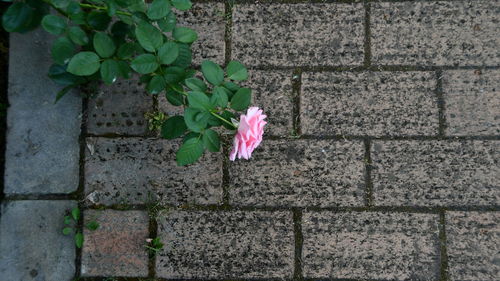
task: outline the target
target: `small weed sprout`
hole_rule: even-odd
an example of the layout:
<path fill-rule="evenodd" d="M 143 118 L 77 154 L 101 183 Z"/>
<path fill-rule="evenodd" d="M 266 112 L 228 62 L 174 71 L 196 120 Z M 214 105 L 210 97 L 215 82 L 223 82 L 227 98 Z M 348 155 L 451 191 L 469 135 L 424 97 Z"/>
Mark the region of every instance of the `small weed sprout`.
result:
<path fill-rule="evenodd" d="M 162 249 L 164 245 L 161 241 L 159 237 L 155 237 L 157 238 L 151 239 L 152 238 L 147 239 L 148 244 L 146 246 L 147 249 L 149 250 L 150 254 L 155 254 Z"/>
<path fill-rule="evenodd" d="M 75 245 L 79 248 L 83 247 L 83 242 L 84 238 L 82 232 L 78 230 L 78 223 L 81 217 L 81 213 L 79 207 L 74 207 L 64 218 L 64 222 L 65 226 L 62 231 L 64 235 L 69 235 L 74 233 L 74 237 Z M 85 226 L 90 230 L 96 230 L 100 225 L 95 221 L 91 221 Z"/>
<path fill-rule="evenodd" d="M 144 116 L 148 122 L 148 129 L 153 132 L 157 132 L 161 130 L 162 125 L 167 118 L 166 114 L 162 112 L 145 112 Z"/>

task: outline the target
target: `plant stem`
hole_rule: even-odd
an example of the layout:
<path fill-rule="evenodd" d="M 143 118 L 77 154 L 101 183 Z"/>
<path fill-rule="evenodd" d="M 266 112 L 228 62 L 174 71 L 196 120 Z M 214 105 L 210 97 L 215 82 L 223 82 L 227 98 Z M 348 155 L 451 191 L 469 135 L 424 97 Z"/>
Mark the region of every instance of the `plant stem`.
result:
<path fill-rule="evenodd" d="M 236 129 L 238 128 L 232 123 L 225 119 L 221 116 L 214 112 L 210 112 L 213 116 L 219 119 L 229 125 Z"/>
<path fill-rule="evenodd" d="M 92 8 L 98 10 L 108 10 L 108 8 L 103 6 L 98 6 L 90 4 L 80 3 L 79 2 L 80 7 L 88 8 Z M 118 14 L 130 16 L 132 16 L 132 14 L 126 12 L 120 11 L 116 11 L 117 15 Z"/>
<path fill-rule="evenodd" d="M 236 126 L 231 122 L 225 119 L 221 116 L 215 112 L 211 111 L 210 110 L 211 115 L 212 115 L 217 118 L 229 125 L 236 129 L 237 129 L 237 126 Z M 173 90 L 185 96 L 189 96 L 188 95 L 186 92 L 177 90 L 173 87 L 171 87 Z"/>

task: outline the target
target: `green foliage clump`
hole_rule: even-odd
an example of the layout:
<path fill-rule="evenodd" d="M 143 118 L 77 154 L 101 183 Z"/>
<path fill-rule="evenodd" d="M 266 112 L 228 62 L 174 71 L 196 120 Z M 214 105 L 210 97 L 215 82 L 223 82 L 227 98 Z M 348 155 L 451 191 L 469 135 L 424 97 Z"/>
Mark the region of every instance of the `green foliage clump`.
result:
<path fill-rule="evenodd" d="M 183 115 L 170 116 L 160 125 L 162 137 L 167 139 L 182 138 L 183 142 L 176 155 L 178 165 L 186 165 L 196 162 L 206 150 L 213 152 L 221 151 L 219 133 L 213 128 L 221 126 L 234 131 L 237 126 L 231 120 L 238 111 L 245 111 L 251 103 L 251 89 L 238 86 L 236 82 L 248 79 L 248 71 L 240 62 L 232 61 L 224 68 L 211 61 L 204 61 L 201 65 L 201 74 L 192 68 L 192 53 L 191 46 L 198 38 L 196 31 L 187 27 L 177 26 L 176 10 L 183 11 L 189 10 L 192 5 L 191 0 L 157 0 L 147 3 L 143 0 L 24 0 L 12 4 L 2 17 L 2 24 L 8 32 L 28 32 L 40 25 L 48 32 L 59 37 L 53 43 L 51 52 L 54 63 L 48 71 L 48 76 L 63 88 L 56 96 L 56 101 L 63 97 L 70 89 L 85 84 L 99 83 L 112 84 L 119 78 L 130 79 L 134 75 L 139 75 L 148 92 L 153 95 L 163 94 L 172 105 L 184 107 Z M 58 13 L 49 14 L 50 7 Z"/>

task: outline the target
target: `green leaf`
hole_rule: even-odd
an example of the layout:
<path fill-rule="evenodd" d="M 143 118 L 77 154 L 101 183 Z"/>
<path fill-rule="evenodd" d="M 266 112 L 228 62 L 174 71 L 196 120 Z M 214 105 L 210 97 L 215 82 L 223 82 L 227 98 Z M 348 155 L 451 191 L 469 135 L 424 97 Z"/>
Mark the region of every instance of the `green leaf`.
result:
<path fill-rule="evenodd" d="M 64 224 L 68 225 L 71 224 L 72 221 L 70 216 L 65 216 L 64 219 Z"/>
<path fill-rule="evenodd" d="M 173 31 L 172 36 L 178 41 L 184 43 L 191 43 L 197 40 L 198 36 L 196 32 L 193 29 L 185 27 L 176 27 Z"/>
<path fill-rule="evenodd" d="M 199 91 L 204 92 L 207 90 L 207 86 L 202 80 L 195 78 L 189 78 L 184 81 L 184 82 L 188 88 L 189 88 L 194 91 Z"/>
<path fill-rule="evenodd" d="M 195 91 L 190 91 L 192 92 L 188 92 L 188 96 L 187 97 L 189 104 L 190 107 L 192 108 L 209 111 L 215 107 L 210 103 L 209 97 L 205 94 L 206 93 Z"/>
<path fill-rule="evenodd" d="M 161 63 L 164 64 L 170 64 L 174 62 L 177 58 L 179 55 L 179 45 L 174 42 L 167 42 L 160 47 L 158 51 L 158 55 Z"/>
<path fill-rule="evenodd" d="M 63 86 L 73 85 L 77 85 L 82 84 L 86 82 L 86 79 L 82 77 L 74 75 L 66 71 L 66 68 L 63 66 L 55 64 L 53 64 L 49 69 L 48 75 L 50 79 L 51 79 L 56 83 Z"/>
<path fill-rule="evenodd" d="M 92 11 L 87 15 L 87 23 L 94 29 L 99 31 L 103 31 L 107 29 L 108 26 L 111 21 L 111 17 L 108 16 L 106 12 Z"/>
<path fill-rule="evenodd" d="M 78 207 L 74 207 L 71 211 L 72 218 L 73 218 L 76 223 L 79 220 L 80 216 L 80 211 Z"/>
<path fill-rule="evenodd" d="M 161 130 L 161 136 L 166 139 L 173 139 L 182 136 L 187 129 L 187 127 L 184 121 L 184 117 L 182 116 L 173 116 L 169 118 L 164 122 L 163 122 Z"/>
<path fill-rule="evenodd" d="M 179 93 L 172 89 L 168 89 L 166 92 L 166 97 L 169 102 L 173 105 L 175 106 L 179 106 L 184 104 L 184 99 L 183 95 Z"/>
<path fill-rule="evenodd" d="M 168 67 L 163 70 L 164 74 L 165 81 L 169 84 L 174 84 L 179 82 L 184 79 L 185 75 L 185 73 L 184 69 L 174 66 L 170 66 L 172 67 Z"/>
<path fill-rule="evenodd" d="M 229 62 L 226 69 L 227 75 L 229 79 L 234 80 L 240 81 L 248 79 L 248 74 L 247 70 L 244 66 L 244 65 L 237 61 L 233 61 L 235 60 Z"/>
<path fill-rule="evenodd" d="M 43 28 L 48 32 L 55 35 L 59 35 L 63 33 L 65 30 L 67 26 L 66 22 L 61 18 L 57 16 L 48 14 L 50 15 L 48 15 L 44 16 L 41 23 Z"/>
<path fill-rule="evenodd" d="M 211 152 L 218 152 L 220 149 L 220 140 L 218 135 L 217 132 L 214 131 L 210 129 L 208 129 L 204 131 L 203 136 L 203 142 L 206 148 Z"/>
<path fill-rule="evenodd" d="M 59 64 L 62 65 L 66 64 L 74 54 L 75 52 L 75 47 L 73 43 L 66 37 L 61 37 L 57 39 L 56 39 L 53 44 L 51 50 L 51 54 L 54 61 Z"/>
<path fill-rule="evenodd" d="M 81 248 L 83 246 L 83 242 L 84 238 L 82 233 L 80 232 L 76 233 L 76 234 L 74 238 L 75 240 L 75 245 L 79 248 Z"/>
<path fill-rule="evenodd" d="M 73 88 L 75 87 L 74 85 L 70 85 L 65 87 L 59 91 L 58 92 L 56 95 L 56 100 L 55 98 L 54 104 L 56 103 L 65 95 Z"/>
<path fill-rule="evenodd" d="M 91 75 L 95 73 L 99 70 L 100 65 L 99 58 L 96 53 L 86 51 L 85 52 L 81 52 L 72 57 L 69 63 L 67 71 L 73 74 L 80 76 L 86 76 Z"/>
<path fill-rule="evenodd" d="M 224 72 L 220 66 L 211 61 L 206 60 L 202 63 L 201 67 L 203 75 L 207 81 L 213 85 L 217 86 L 221 84 L 224 80 Z"/>
<path fill-rule="evenodd" d="M 128 64 L 127 62 L 123 61 L 118 61 L 119 72 L 119 76 L 124 77 L 122 78 L 128 79 L 130 78 L 130 74 L 132 70 Z"/>
<path fill-rule="evenodd" d="M 120 72 L 119 67 L 117 61 L 110 59 L 108 59 L 103 61 L 100 68 L 100 73 L 103 80 L 106 84 L 111 84 L 115 82 Z"/>
<path fill-rule="evenodd" d="M 204 129 L 205 129 L 208 123 L 208 120 L 211 115 L 209 112 L 202 112 L 199 110 L 190 107 L 186 107 L 184 111 L 184 120 L 187 126 L 191 131 L 196 132 L 200 132 Z"/>
<path fill-rule="evenodd" d="M 223 85 L 224 87 L 234 93 L 238 91 L 240 88 L 240 86 L 232 82 L 231 82 L 227 81 L 229 82 L 224 82 Z"/>
<path fill-rule="evenodd" d="M 210 98 L 210 99 L 211 104 L 224 108 L 227 106 L 228 100 L 228 96 L 227 92 L 229 92 L 228 90 L 223 87 L 219 86 L 218 86 L 214 88 L 212 95 Z"/>
<path fill-rule="evenodd" d="M 135 32 L 137 39 L 142 47 L 148 51 L 153 52 L 161 46 L 163 42 L 163 36 L 161 32 L 156 28 L 150 24 L 145 22 L 142 22 L 136 27 Z"/>
<path fill-rule="evenodd" d="M 131 63 L 131 67 L 137 72 L 143 74 L 153 73 L 157 69 L 159 65 L 156 60 L 155 56 L 151 54 L 144 54 L 135 58 Z"/>
<path fill-rule="evenodd" d="M 171 0 L 173 6 L 178 9 L 183 11 L 188 10 L 192 7 L 192 4 L 190 0 Z"/>
<path fill-rule="evenodd" d="M 115 15 L 118 8 L 117 2 L 116 4 L 113 0 L 108 0 L 106 1 L 107 11 L 107 15 L 111 17 Z"/>
<path fill-rule="evenodd" d="M 147 16 L 152 20 L 156 20 L 160 19 L 164 17 L 171 11 L 171 7 L 169 1 L 167 0 L 154 0 L 149 7 L 148 11 L 147 12 Z"/>
<path fill-rule="evenodd" d="M 127 42 L 127 43 L 122 44 L 118 49 L 117 53 L 118 57 L 122 59 L 126 59 L 130 58 L 137 52 L 138 48 L 141 48 L 135 43 L 131 42 Z"/>
<path fill-rule="evenodd" d="M 157 94 L 164 90 L 166 87 L 166 83 L 164 77 L 160 75 L 155 75 L 149 82 L 147 86 L 147 91 L 151 94 Z"/>
<path fill-rule="evenodd" d="M 95 221 L 91 221 L 86 225 L 87 229 L 88 229 L 92 231 L 94 231 L 98 229 L 99 228 L 99 224 Z"/>
<path fill-rule="evenodd" d="M 173 63 L 173 65 L 178 66 L 184 68 L 186 68 L 190 66 L 192 61 L 192 53 L 191 48 L 188 44 L 178 43 L 179 50 L 179 54 L 177 58 Z"/>
<path fill-rule="evenodd" d="M 70 227 L 67 227 L 63 228 L 63 233 L 64 235 L 68 235 L 72 232 L 72 228 Z"/>
<path fill-rule="evenodd" d="M 102 32 L 96 32 L 94 36 L 93 44 L 96 51 L 102 58 L 107 58 L 113 55 L 116 49 L 116 47 L 112 39 L 106 34 Z"/>
<path fill-rule="evenodd" d="M 238 111 L 242 111 L 246 109 L 250 104 L 251 100 L 251 90 L 248 88 L 240 88 L 232 98 L 231 101 L 231 108 Z"/>
<path fill-rule="evenodd" d="M 27 4 L 23 2 L 15 2 L 9 6 L 9 7 L 2 16 L 2 24 L 4 29 L 8 32 L 21 32 L 23 33 L 32 29 L 35 28 L 38 23 L 36 21 L 36 10 Z"/>
<path fill-rule="evenodd" d="M 79 27 L 75 26 L 68 28 L 68 35 L 71 40 L 75 43 L 82 46 L 88 44 L 89 40 L 86 33 Z"/>
<path fill-rule="evenodd" d="M 171 11 L 172 12 L 168 13 L 166 17 L 157 21 L 158 25 L 163 32 L 172 32 L 175 27 L 177 22 L 175 13 Z"/>
<path fill-rule="evenodd" d="M 124 41 L 126 36 L 129 34 L 130 30 L 130 25 L 122 21 L 116 21 L 112 26 L 111 30 L 111 34 L 112 34 L 114 39 L 120 41 Z"/>
<path fill-rule="evenodd" d="M 179 166 L 184 166 L 196 162 L 202 155 L 204 151 L 204 146 L 202 142 L 199 138 L 191 138 L 186 141 L 179 149 L 176 154 L 176 161 Z"/>
<path fill-rule="evenodd" d="M 51 2 L 53 3 L 55 7 L 61 9 L 65 10 L 67 7 L 71 2 L 71 0 L 52 0 Z"/>

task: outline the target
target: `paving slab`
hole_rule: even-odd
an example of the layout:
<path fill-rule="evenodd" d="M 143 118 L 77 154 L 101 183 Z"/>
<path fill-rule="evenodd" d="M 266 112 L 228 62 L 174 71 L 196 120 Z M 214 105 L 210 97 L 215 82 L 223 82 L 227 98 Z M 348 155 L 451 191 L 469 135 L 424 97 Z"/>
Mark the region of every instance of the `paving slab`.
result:
<path fill-rule="evenodd" d="M 175 162 L 175 154 L 179 146 L 179 141 L 157 139 L 129 138 L 87 138 L 87 144 L 90 149 L 86 149 L 85 180 L 85 190 L 86 202 L 92 204 L 138 204 L 159 201 L 163 203 L 176 205 L 191 204 L 219 204 L 222 200 L 222 155 L 218 153 L 206 153 L 198 163 L 184 167 L 179 167 Z"/>
<path fill-rule="evenodd" d="M 233 6 L 232 45 L 231 43 L 232 58 L 239 60 L 250 66 L 323 66 L 346 65 L 362 65 L 364 58 L 364 9 L 362 3 L 346 4 L 333 3 L 327 4 L 320 3 L 286 4 L 278 4 L 259 3 L 255 4 L 241 4 Z"/>
<path fill-rule="evenodd" d="M 84 213 L 84 221 L 85 225 L 92 221 L 98 222 L 99 226 L 96 230 L 90 230 L 84 227 L 84 244 L 82 250 L 81 275 L 85 277 L 100 276 L 129 277 L 148 277 L 148 255 L 146 247 L 147 243 L 146 240 L 149 236 L 149 217 L 147 211 L 126 211 L 104 210 L 86 210 Z"/>
<path fill-rule="evenodd" d="M 490 281 L 498 280 L 500 273 L 500 247 L 498 242 L 500 241 L 500 212 L 446 212 L 445 216 L 446 224 L 446 234 L 449 274 L 450 280 L 455 281 L 461 280 Z"/>
<path fill-rule="evenodd" d="M 436 78 L 434 72 L 387 72 L 307 72 L 303 74 L 300 110 L 302 133 L 309 135 L 358 135 L 381 136 L 396 136 L 437 135 L 439 126 L 438 107 L 436 91 Z"/>
<path fill-rule="evenodd" d="M 463 66 L 476 65 L 498 65 L 500 61 L 500 54 L 497 49 L 500 44 L 500 29 L 498 25 L 498 15 L 500 11 L 500 2 L 485 0 L 468 0 L 464 1 L 415 1 L 393 2 L 371 2 L 371 48 L 373 64 L 384 65 L 410 65 L 443 66 L 459 65 Z"/>
<path fill-rule="evenodd" d="M 264 140 L 260 147 L 253 154 L 251 160 L 238 160 L 229 164 L 229 195 L 231 204 L 239 206 L 319 206 L 323 207 L 332 206 L 363 206 L 365 188 L 364 181 L 364 146 L 362 141 L 306 140 Z"/>
<path fill-rule="evenodd" d="M 456 70 L 444 71 L 443 76 L 443 92 L 445 104 L 446 123 L 446 135 L 458 136 L 500 135 L 500 70 L 477 70 Z"/>
<path fill-rule="evenodd" d="M 199 65 L 204 60 L 210 60 L 223 65 L 225 58 L 225 22 L 227 17 L 225 10 L 224 3 L 215 3 L 194 3 L 191 9 L 187 11 L 178 13 L 178 26 L 184 26 L 192 28 L 198 33 L 198 39 L 192 44 L 193 56 L 193 63 Z"/>
<path fill-rule="evenodd" d="M 70 193 L 78 189 L 79 165 L 79 138 L 81 125 L 82 101 L 76 92 L 67 93 L 56 105 L 54 103 L 57 92 L 62 89 L 47 77 L 47 72 L 52 62 L 50 51 L 51 44 L 53 37 L 42 30 L 37 30 L 23 35 L 12 33 L 10 38 L 9 77 L 8 97 L 10 105 L 7 116 L 7 133 L 5 159 L 5 182 L 4 193 L 9 194 L 55 194 Z"/>
<path fill-rule="evenodd" d="M 273 71 L 249 70 L 249 81 L 243 85 L 252 89 L 252 106 L 256 106 L 262 109 L 267 116 L 266 120 L 268 123 L 265 127 L 265 135 L 280 136 L 289 136 L 293 131 L 293 102 L 294 94 L 292 88 L 292 77 L 293 73 L 290 71 Z"/>
<path fill-rule="evenodd" d="M 430 214 L 367 212 L 339 213 L 329 212 L 306 212 L 303 216 L 303 249 L 302 256 L 304 277 L 309 278 L 369 279 L 386 280 L 439 280 L 440 255 L 438 223 L 439 219 L 438 215 Z"/>
<path fill-rule="evenodd" d="M 241 211 L 173 211 L 161 213 L 158 220 L 158 235 L 165 244 L 164 248 L 158 254 L 156 260 L 156 273 L 158 277 L 173 279 L 196 279 L 259 278 L 277 278 L 290 279 L 293 275 L 294 267 L 294 243 L 293 222 L 291 212 Z"/>
<path fill-rule="evenodd" d="M 137 76 L 129 80 L 120 79 L 111 85 L 102 85 L 94 97 L 89 99 L 87 110 L 87 133 L 94 135 L 148 135 L 148 122 L 145 117 L 145 112 L 153 112 L 153 97 L 145 91 L 144 85 L 139 83 Z"/>
<path fill-rule="evenodd" d="M 8 281 L 40 281 L 49 280 L 72 281 L 75 274 L 75 245 L 72 237 L 63 235 L 62 230 L 65 226 L 64 219 L 66 212 L 76 206 L 76 202 L 63 200 L 55 201 L 5 201 L 2 205 L 0 224 L 0 279 Z"/>
<path fill-rule="evenodd" d="M 473 141 L 465 140 L 463 141 L 374 141 L 372 147 L 372 175 L 374 204 L 380 206 L 498 206 L 500 202 L 500 162 L 500 141 Z"/>

